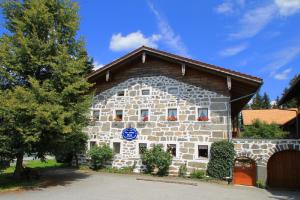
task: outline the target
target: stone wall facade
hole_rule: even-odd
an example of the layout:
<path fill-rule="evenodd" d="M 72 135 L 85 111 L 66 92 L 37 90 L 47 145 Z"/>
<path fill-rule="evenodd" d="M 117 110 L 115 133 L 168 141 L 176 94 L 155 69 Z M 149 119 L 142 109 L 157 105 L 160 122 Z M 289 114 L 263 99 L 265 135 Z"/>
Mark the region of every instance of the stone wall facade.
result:
<path fill-rule="evenodd" d="M 112 147 L 114 142 L 120 142 L 120 154 L 115 155 L 112 165 L 116 167 L 132 166 L 136 162 L 136 167 L 135 171 L 143 170 L 138 149 L 139 143 L 146 143 L 148 149 L 155 144 L 161 144 L 166 149 L 167 144 L 176 144 L 176 157 L 174 157 L 170 169 L 171 172 L 177 173 L 180 166 L 186 163 L 189 171 L 198 168 L 205 169 L 208 162 L 209 158 L 198 158 L 198 145 L 207 145 L 209 150 L 212 142 L 223 139 L 226 139 L 231 131 L 229 96 L 205 89 L 200 86 L 190 85 L 165 76 L 151 76 L 147 77 L 142 77 L 130 78 L 114 86 L 95 95 L 93 103 L 92 112 L 96 110 L 100 111 L 99 119 L 96 119 L 94 123 L 85 128 L 85 132 L 89 135 L 89 144 L 95 142 L 99 145 L 104 144 L 108 144 Z M 134 127 L 138 132 L 138 138 L 132 141 L 128 141 L 122 138 L 122 131 L 127 127 Z M 208 108 L 209 121 L 197 121 L 197 114 L 198 108 Z M 168 121 L 167 118 L 168 109 L 177 108 L 177 121 Z M 140 115 L 141 109 L 149 109 L 149 121 L 143 122 Z M 123 121 L 115 121 L 115 114 L 116 110 L 123 110 Z M 143 89 L 149 89 L 150 95 L 142 95 Z M 169 93 L 170 87 L 178 89 L 176 93 Z M 124 92 L 124 96 L 118 96 L 118 92 Z"/>
<path fill-rule="evenodd" d="M 267 164 L 270 157 L 277 152 L 278 152 L 286 150 L 296 150 L 300 151 L 300 140 L 294 139 L 233 139 L 233 141 L 235 148 L 236 154 L 236 158 L 242 157 L 246 157 L 251 159 L 255 161 L 256 162 L 257 170 L 257 180 L 262 180 L 266 181 L 267 179 Z"/>

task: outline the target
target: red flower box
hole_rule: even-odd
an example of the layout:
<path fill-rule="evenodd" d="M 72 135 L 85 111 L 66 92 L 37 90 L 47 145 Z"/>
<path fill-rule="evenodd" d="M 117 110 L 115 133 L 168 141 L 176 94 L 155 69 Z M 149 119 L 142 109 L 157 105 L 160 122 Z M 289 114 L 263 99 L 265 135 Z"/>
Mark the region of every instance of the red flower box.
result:
<path fill-rule="evenodd" d="M 177 121 L 177 117 L 175 116 L 170 116 L 169 118 L 168 116 L 168 121 Z"/>
<path fill-rule="evenodd" d="M 144 120 L 144 122 L 149 120 L 148 117 L 149 116 L 144 116 L 142 120 L 143 122 Z"/>
<path fill-rule="evenodd" d="M 208 121 L 209 120 L 208 117 L 201 116 L 203 117 L 198 117 L 198 119 L 196 120 L 201 121 Z"/>

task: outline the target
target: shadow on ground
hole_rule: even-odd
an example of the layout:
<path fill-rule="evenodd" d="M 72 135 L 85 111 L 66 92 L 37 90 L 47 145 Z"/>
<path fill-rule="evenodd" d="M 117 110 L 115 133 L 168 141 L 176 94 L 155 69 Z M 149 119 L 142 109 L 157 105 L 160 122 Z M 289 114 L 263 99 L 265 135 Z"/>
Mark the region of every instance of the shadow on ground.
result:
<path fill-rule="evenodd" d="M 281 200 L 299 200 L 300 196 L 300 187 L 297 191 L 297 189 L 279 189 L 273 188 L 266 190 L 273 196 L 269 196 L 270 199 Z"/>
<path fill-rule="evenodd" d="M 23 184 L 15 190 L 14 189 L 6 191 L 7 192 L 12 192 L 28 190 L 38 190 L 50 187 L 57 186 L 65 186 L 70 184 L 73 182 L 84 179 L 90 176 L 90 174 L 82 172 L 77 169 L 69 168 L 53 168 L 49 169 L 45 169 L 41 170 L 41 177 L 37 180 L 32 180 L 28 181 L 28 185 L 27 186 L 26 181 L 23 181 Z"/>

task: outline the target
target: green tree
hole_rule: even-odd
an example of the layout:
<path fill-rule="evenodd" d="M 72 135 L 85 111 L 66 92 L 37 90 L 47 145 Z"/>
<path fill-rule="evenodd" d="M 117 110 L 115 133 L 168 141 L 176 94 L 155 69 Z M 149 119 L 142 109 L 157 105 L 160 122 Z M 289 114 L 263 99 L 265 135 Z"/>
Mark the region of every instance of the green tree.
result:
<path fill-rule="evenodd" d="M 278 125 L 274 124 L 268 124 L 257 119 L 251 124 L 253 125 L 245 126 L 244 128 L 244 132 L 242 132 L 242 137 L 245 138 L 266 139 L 276 139 L 285 138 L 287 134 L 287 133 L 282 130 Z"/>
<path fill-rule="evenodd" d="M 270 109 L 271 107 L 270 99 L 267 93 L 266 92 L 263 94 L 262 101 L 262 109 Z"/>
<path fill-rule="evenodd" d="M 58 147 L 57 143 L 73 134 L 82 134 L 82 129 L 87 123 L 87 114 L 91 101 L 88 91 L 91 85 L 84 78 L 92 69 L 92 61 L 88 57 L 83 41 L 76 36 L 79 25 L 78 8 L 76 4 L 67 0 L 26 0 L 22 1 L 8 0 L 0 4 L 4 15 L 7 32 L 2 35 L 0 39 L 0 72 L 1 76 L 0 105 L 0 134 L 10 140 L 9 147 L 12 151 L 12 157 L 17 158 L 16 168 L 14 175 L 19 178 L 23 169 L 23 153 L 37 153 L 38 157 L 43 158 L 46 153 L 53 153 Z"/>
<path fill-rule="evenodd" d="M 289 85 L 288 87 L 284 89 L 282 96 L 284 96 L 288 91 L 291 86 L 293 86 L 296 81 L 300 78 L 300 74 L 295 75 L 291 80 L 290 79 Z M 295 99 L 291 99 L 290 101 L 284 104 L 283 103 L 283 107 L 288 108 L 295 108 L 299 107 L 297 105 L 297 100 Z"/>
<path fill-rule="evenodd" d="M 255 96 L 251 105 L 251 109 L 261 109 L 263 106 L 263 99 L 261 95 L 260 96 L 260 92 L 258 92 Z"/>

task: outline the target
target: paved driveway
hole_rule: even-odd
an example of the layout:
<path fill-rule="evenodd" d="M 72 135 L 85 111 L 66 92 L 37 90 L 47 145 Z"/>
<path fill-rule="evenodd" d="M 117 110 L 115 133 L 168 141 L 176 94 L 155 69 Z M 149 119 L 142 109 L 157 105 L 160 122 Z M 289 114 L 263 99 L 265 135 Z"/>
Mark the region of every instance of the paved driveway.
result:
<path fill-rule="evenodd" d="M 230 200 L 257 200 L 270 199 L 279 200 L 288 199 L 293 200 L 300 199 L 300 191 L 272 191 L 272 192 L 251 187 L 235 186 L 231 186 L 211 183 L 197 182 L 197 186 L 158 182 L 137 180 L 140 176 L 136 175 L 128 175 L 106 174 L 99 173 L 85 174 L 70 170 L 58 170 L 51 173 L 50 177 L 51 181 L 45 185 L 37 189 L 17 192 L 0 193 L 0 199 L 7 200 L 58 200 L 62 199 L 79 200 L 139 200 L 192 200 L 196 199 L 211 200 Z"/>

